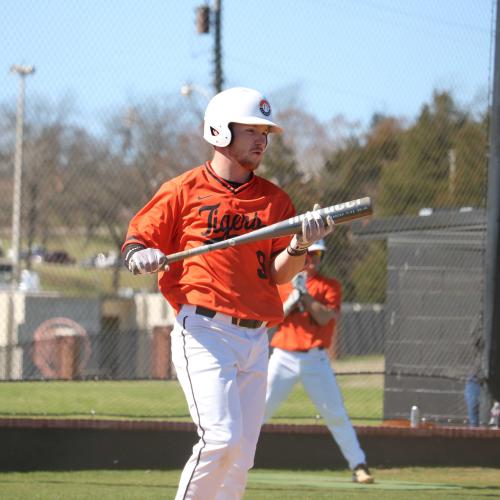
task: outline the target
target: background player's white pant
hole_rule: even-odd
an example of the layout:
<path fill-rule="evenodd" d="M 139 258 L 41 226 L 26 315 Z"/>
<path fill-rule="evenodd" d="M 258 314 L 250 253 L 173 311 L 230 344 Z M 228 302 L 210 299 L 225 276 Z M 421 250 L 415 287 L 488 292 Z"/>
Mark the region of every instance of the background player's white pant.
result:
<path fill-rule="evenodd" d="M 341 393 L 339 388 L 326 351 L 316 348 L 304 353 L 287 351 L 275 347 L 269 361 L 268 379 L 266 401 L 265 421 L 269 420 L 283 401 L 287 398 L 295 384 L 301 380 L 307 393 L 323 418 L 351 469 L 362 463 L 366 462 L 365 455 L 359 444 L 357 437 L 346 411 Z"/>
<path fill-rule="evenodd" d="M 255 451 L 264 413 L 268 354 L 268 338 L 265 327 L 257 329 L 244 328 L 232 325 L 228 316 L 217 314 L 213 319 L 195 314 L 193 306 L 183 306 L 176 320 L 172 334 L 172 358 L 177 372 L 177 376 L 185 395 L 191 416 L 196 425 L 199 439 L 182 473 L 176 499 L 217 500 L 239 500 L 243 495 L 249 470 L 253 465 Z"/>

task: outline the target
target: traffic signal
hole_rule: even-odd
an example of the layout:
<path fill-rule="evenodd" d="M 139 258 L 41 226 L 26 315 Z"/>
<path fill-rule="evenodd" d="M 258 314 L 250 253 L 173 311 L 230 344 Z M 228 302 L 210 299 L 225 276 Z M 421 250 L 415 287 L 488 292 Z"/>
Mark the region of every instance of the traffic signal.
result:
<path fill-rule="evenodd" d="M 197 7 L 196 14 L 196 29 L 199 34 L 205 34 L 209 33 L 210 17 L 210 7 L 206 5 L 201 6 Z"/>

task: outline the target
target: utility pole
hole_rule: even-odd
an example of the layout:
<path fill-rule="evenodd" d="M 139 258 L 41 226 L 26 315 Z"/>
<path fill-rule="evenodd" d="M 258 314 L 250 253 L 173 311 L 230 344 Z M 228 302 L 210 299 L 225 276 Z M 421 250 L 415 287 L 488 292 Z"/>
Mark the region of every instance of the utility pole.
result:
<path fill-rule="evenodd" d="M 33 66 L 29 66 L 13 65 L 10 70 L 11 73 L 19 75 L 19 89 L 16 119 L 16 138 L 14 170 L 13 204 L 12 213 L 12 236 L 13 282 L 13 286 L 17 288 L 19 284 L 20 270 L 20 242 L 21 208 L 22 178 L 23 144 L 24 118 L 25 90 L 25 80 L 27 76 L 34 73 L 35 69 Z"/>
<path fill-rule="evenodd" d="M 448 192 L 450 199 L 450 204 L 453 204 L 456 190 L 456 179 L 457 175 L 456 162 L 456 153 L 455 149 L 450 149 L 448 152 L 449 167 L 448 184 Z"/>
<path fill-rule="evenodd" d="M 222 91 L 223 84 L 222 59 L 221 32 L 221 0 L 214 0 L 214 5 L 213 9 L 215 18 L 214 21 L 214 88 L 216 94 Z"/>
<path fill-rule="evenodd" d="M 214 36 L 214 52 L 213 56 L 214 70 L 214 78 L 213 83 L 214 93 L 218 93 L 222 90 L 224 80 L 222 66 L 222 55 L 221 32 L 222 20 L 221 22 L 222 12 L 221 0 L 215 0 L 212 9 L 207 5 L 202 5 L 197 8 L 196 15 L 196 29 L 199 34 L 208 34 L 210 31 L 210 27 L 212 24 Z M 209 18 L 213 14 L 213 21 Z"/>

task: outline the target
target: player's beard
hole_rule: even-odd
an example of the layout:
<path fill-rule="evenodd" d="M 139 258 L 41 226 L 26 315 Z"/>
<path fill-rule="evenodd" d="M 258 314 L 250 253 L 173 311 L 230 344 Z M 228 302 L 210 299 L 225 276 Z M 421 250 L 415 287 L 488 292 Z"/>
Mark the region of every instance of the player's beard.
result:
<path fill-rule="evenodd" d="M 246 170 L 250 172 L 254 172 L 259 167 L 262 160 L 262 155 L 257 155 L 250 153 L 240 153 L 233 156 L 234 160 Z"/>
<path fill-rule="evenodd" d="M 242 158 L 239 162 L 242 166 L 244 168 L 248 171 L 252 172 L 256 170 L 260 165 L 261 161 L 260 156 L 258 160 L 259 161 L 255 161 L 251 158 L 245 157 L 246 158 Z"/>
<path fill-rule="evenodd" d="M 226 153 L 232 160 L 238 164 L 248 172 L 254 172 L 259 167 L 262 160 L 265 152 L 265 148 L 263 149 L 253 146 L 251 148 L 243 147 L 239 148 L 231 144 L 226 151 Z"/>

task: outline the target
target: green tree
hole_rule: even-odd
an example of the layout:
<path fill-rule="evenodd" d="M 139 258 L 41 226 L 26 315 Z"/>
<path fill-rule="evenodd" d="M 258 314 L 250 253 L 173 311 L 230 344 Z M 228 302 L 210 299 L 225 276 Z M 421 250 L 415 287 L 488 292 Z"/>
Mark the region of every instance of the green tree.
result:
<path fill-rule="evenodd" d="M 462 206 L 485 207 L 486 203 L 487 180 L 488 170 L 488 130 L 486 121 L 474 122 L 469 120 L 460 127 L 454 139 L 454 156 L 456 163 L 456 177 L 454 183 L 453 190 L 449 190 L 449 206 Z"/>
<path fill-rule="evenodd" d="M 402 134 L 401 145 L 397 157 L 383 167 L 377 206 L 379 215 L 417 214 L 422 207 L 447 208 L 480 203 L 484 196 L 484 186 L 487 167 L 486 160 L 486 152 L 487 136 L 484 124 L 475 122 L 468 114 L 460 110 L 449 92 L 434 92 L 431 105 L 424 105 L 416 122 Z"/>
<path fill-rule="evenodd" d="M 308 210 L 311 210 L 315 202 L 319 201 L 318 195 L 314 186 L 314 182 L 298 169 L 295 151 L 289 146 L 285 142 L 281 135 L 275 135 L 271 139 L 260 174 L 269 179 L 286 190 L 293 202 L 298 213 L 303 213 Z"/>
<path fill-rule="evenodd" d="M 375 115 L 369 130 L 360 137 L 353 135 L 345 140 L 342 146 L 328 155 L 323 169 L 317 180 L 318 189 L 322 194 L 323 205 L 346 201 L 368 195 L 375 199 L 379 188 L 380 174 L 385 164 L 397 158 L 400 145 L 401 123 L 397 119 L 380 115 Z M 326 257 L 322 267 L 326 275 L 334 276 L 342 282 L 345 301 L 378 301 L 384 296 L 380 292 L 385 281 L 379 280 L 375 286 L 377 293 L 370 287 L 363 287 L 357 284 L 360 275 L 355 275 L 354 270 L 367 262 L 365 269 L 370 271 L 368 275 L 364 277 L 365 281 L 369 281 L 371 270 L 369 260 L 373 251 L 373 245 L 359 240 L 353 241 L 349 225 L 337 227 L 333 235 L 327 239 L 330 250 Z M 385 273 L 385 268 L 380 272 Z"/>
<path fill-rule="evenodd" d="M 358 302 L 367 302 L 384 303 L 386 296 L 387 268 L 387 250 L 385 241 L 375 241 L 362 244 L 365 248 L 365 256 L 353 269 L 352 274 L 353 290 L 353 294 Z"/>

